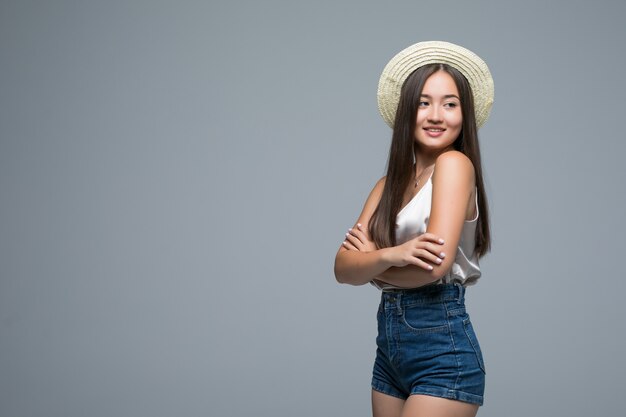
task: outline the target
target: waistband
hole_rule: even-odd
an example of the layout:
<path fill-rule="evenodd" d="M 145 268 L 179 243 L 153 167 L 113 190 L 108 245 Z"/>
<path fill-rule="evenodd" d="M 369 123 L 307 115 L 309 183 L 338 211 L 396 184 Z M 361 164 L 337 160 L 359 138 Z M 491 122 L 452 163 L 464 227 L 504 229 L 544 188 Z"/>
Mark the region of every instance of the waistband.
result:
<path fill-rule="evenodd" d="M 432 284 L 421 287 L 409 289 L 391 289 L 382 291 L 381 302 L 388 305 L 428 304 L 433 303 L 437 303 L 447 301 L 457 301 L 458 305 L 464 303 L 465 288 L 459 283 L 449 284 Z"/>

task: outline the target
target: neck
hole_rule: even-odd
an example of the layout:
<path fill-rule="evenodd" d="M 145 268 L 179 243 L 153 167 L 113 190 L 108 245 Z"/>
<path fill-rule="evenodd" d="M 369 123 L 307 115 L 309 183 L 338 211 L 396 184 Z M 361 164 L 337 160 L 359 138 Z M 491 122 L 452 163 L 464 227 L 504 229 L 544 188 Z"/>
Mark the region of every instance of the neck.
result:
<path fill-rule="evenodd" d="M 449 148 L 439 150 L 435 152 L 431 153 L 427 153 L 416 148 L 415 151 L 415 163 L 416 171 L 419 172 L 430 167 L 435 164 L 436 159 L 440 155 L 445 151 L 453 149 L 452 147 L 447 147 Z"/>
<path fill-rule="evenodd" d="M 435 163 L 436 157 L 432 158 L 429 158 L 423 155 L 416 155 L 415 162 L 415 168 L 418 173 L 430 167 Z"/>

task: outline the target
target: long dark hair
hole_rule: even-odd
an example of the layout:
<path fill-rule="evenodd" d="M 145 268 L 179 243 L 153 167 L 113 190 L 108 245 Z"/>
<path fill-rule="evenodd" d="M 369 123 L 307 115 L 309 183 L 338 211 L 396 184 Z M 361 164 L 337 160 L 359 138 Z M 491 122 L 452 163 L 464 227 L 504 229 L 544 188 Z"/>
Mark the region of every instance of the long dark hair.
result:
<path fill-rule="evenodd" d="M 484 185 L 472 91 L 466 78 L 456 69 L 445 63 L 423 65 L 408 76 L 402 87 L 395 119 L 387 166 L 387 173 L 381 199 L 369 222 L 368 226 L 372 238 L 379 248 L 396 246 L 395 230 L 396 218 L 401 208 L 404 193 L 414 173 L 414 138 L 416 116 L 421 94 L 427 79 L 436 72 L 442 70 L 451 75 L 459 91 L 462 115 L 462 130 L 453 144 L 454 149 L 466 155 L 473 163 L 478 196 L 479 217 L 475 235 L 475 252 L 480 258 L 490 250 L 490 232 L 488 207 Z"/>

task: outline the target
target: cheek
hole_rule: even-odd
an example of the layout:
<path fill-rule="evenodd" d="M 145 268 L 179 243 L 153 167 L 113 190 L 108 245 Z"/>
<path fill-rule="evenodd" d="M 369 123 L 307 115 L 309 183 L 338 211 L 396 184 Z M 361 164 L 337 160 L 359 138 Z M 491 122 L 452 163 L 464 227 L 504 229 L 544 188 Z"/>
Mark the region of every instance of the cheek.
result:
<path fill-rule="evenodd" d="M 463 113 L 459 106 L 457 109 L 457 111 L 453 112 L 452 117 L 453 115 L 454 120 L 460 125 L 462 124 L 463 117 Z"/>
<path fill-rule="evenodd" d="M 425 118 L 425 116 L 426 112 L 417 110 L 416 116 L 415 119 L 417 123 L 421 123 Z"/>
<path fill-rule="evenodd" d="M 460 129 L 462 126 L 463 119 L 461 114 L 457 114 L 459 115 L 454 115 L 454 116 L 450 121 L 450 125 L 455 127 L 456 128 Z"/>

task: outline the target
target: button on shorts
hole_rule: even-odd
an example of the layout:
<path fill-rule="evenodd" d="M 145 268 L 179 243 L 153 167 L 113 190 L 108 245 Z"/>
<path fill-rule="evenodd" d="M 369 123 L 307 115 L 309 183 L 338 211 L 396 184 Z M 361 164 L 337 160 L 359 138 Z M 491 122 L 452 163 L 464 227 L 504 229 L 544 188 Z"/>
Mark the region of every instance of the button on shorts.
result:
<path fill-rule="evenodd" d="M 372 389 L 404 400 L 413 393 L 447 398 L 482 405 L 485 385 L 485 368 L 481 350 L 464 303 L 465 288 L 458 284 L 433 284 L 415 289 L 383 291 L 377 316 L 378 322 L 377 350 L 373 370 Z"/>

